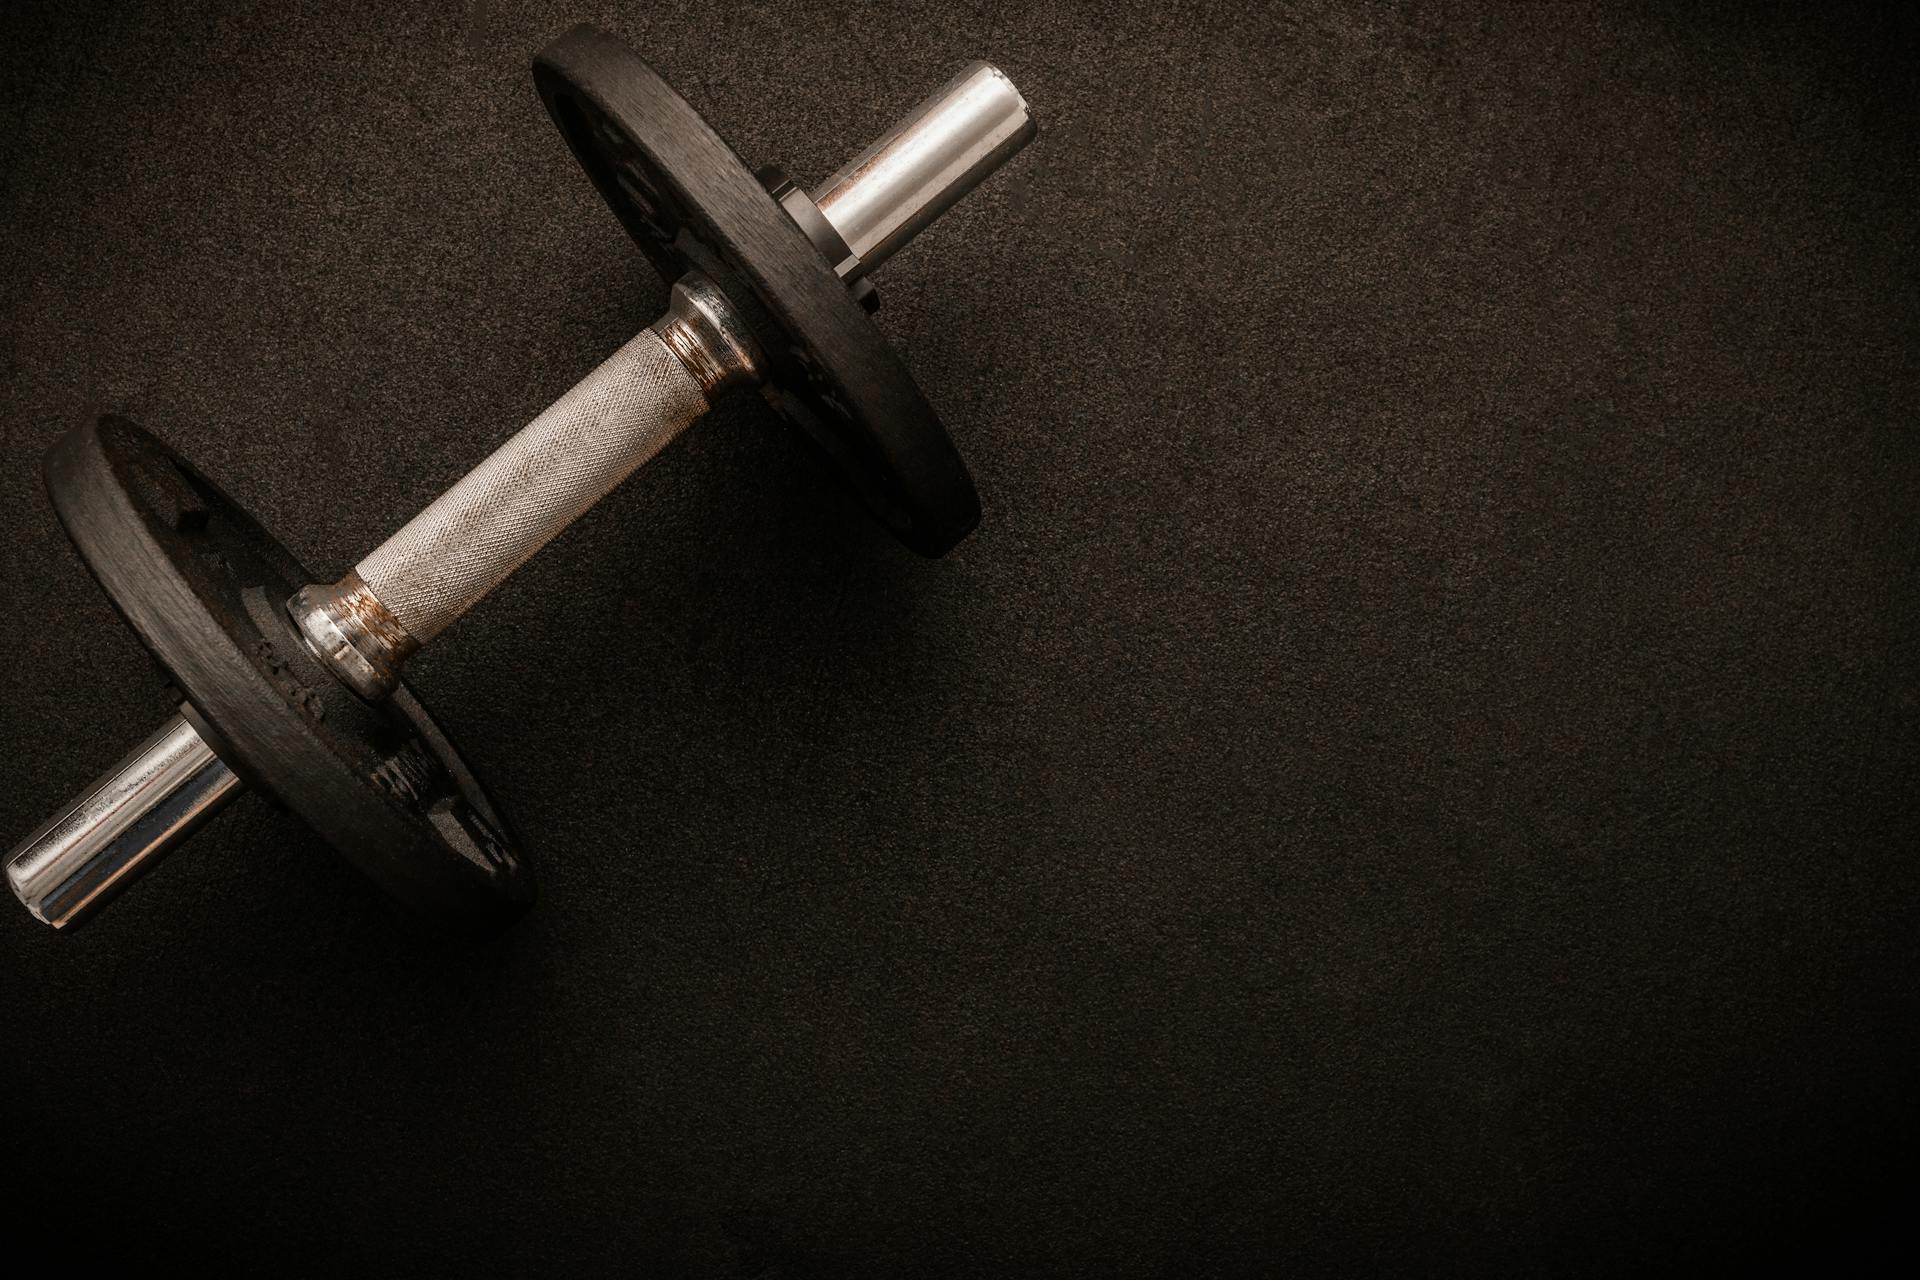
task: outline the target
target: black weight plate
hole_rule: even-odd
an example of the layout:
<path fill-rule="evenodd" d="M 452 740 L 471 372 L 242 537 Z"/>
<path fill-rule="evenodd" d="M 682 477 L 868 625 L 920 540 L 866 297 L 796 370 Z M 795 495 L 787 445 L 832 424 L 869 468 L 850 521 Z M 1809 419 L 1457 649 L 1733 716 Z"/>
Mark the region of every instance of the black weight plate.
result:
<path fill-rule="evenodd" d="M 887 528 L 916 552 L 941 555 L 972 530 L 979 520 L 979 498 L 958 452 L 900 360 L 819 253 L 727 144 L 634 51 L 603 31 L 581 25 L 549 44 L 534 60 L 535 84 L 576 157 L 628 231 L 667 281 L 697 268 L 719 285 L 755 334 L 771 366 L 765 389 L 768 401 L 811 440 Z"/>
<path fill-rule="evenodd" d="M 283 604 L 298 587 L 318 580 L 222 492 L 137 424 L 113 416 L 71 430 L 50 448 L 43 469 L 54 508 L 96 580 L 186 697 L 188 719 L 237 775 L 305 820 L 418 920 L 463 932 L 482 932 L 512 920 L 532 902 L 533 878 L 502 819 L 462 759 L 404 686 L 379 708 L 368 705 L 332 678 L 301 642 Z"/>

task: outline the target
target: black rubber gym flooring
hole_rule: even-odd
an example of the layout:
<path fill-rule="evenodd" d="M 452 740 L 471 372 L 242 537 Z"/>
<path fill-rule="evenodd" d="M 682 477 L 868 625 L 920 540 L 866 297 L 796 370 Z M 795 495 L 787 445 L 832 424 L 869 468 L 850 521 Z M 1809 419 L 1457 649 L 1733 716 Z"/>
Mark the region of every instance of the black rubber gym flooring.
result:
<path fill-rule="evenodd" d="M 1896 9 L 1710 4 L 703 4 L 11 4 L 0 19 L 0 594 L 10 613 L 0 680 L 0 845 L 24 835 L 168 713 L 150 664 L 67 546 L 39 484 L 40 453 L 87 414 L 127 412 L 198 463 L 318 569 L 341 571 L 644 323 L 666 299 L 540 109 L 526 64 L 548 38 L 585 19 L 627 38 L 753 162 L 817 180 L 968 58 L 999 61 L 1039 113 L 1040 141 L 883 271 L 879 317 L 966 453 L 986 504 L 982 527 L 941 562 L 901 551 L 752 400 L 725 409 L 607 501 L 415 663 L 412 677 L 537 858 L 541 903 L 501 941 L 474 951 L 412 937 L 318 836 L 251 796 L 75 936 L 0 910 L 0 1133 L 9 1253 L 282 1272 L 769 1276 L 1600 1274 L 1758 1269 L 1911 1238 L 1920 1112 L 1920 886 L 1917 882 L 1920 28 Z"/>

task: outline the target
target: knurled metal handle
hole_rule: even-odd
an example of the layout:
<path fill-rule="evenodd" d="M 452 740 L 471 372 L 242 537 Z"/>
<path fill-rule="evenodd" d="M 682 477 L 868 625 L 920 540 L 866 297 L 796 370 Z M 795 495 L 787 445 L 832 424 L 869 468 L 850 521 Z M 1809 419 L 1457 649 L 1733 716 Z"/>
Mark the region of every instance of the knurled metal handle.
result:
<path fill-rule="evenodd" d="M 652 458 L 710 407 L 700 383 L 652 329 L 641 332 L 360 562 L 355 571 L 417 644 L 430 641 L 632 472 Z"/>

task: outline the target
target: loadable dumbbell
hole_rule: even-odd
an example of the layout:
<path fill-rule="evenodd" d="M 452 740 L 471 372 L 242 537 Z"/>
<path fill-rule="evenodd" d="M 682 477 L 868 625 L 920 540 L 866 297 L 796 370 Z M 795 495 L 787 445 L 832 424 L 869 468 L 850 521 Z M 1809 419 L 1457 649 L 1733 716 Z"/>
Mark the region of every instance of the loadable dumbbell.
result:
<path fill-rule="evenodd" d="M 399 678 L 403 663 L 725 394 L 756 387 L 895 536 L 924 555 L 943 554 L 978 522 L 978 500 L 966 468 L 930 406 L 868 316 L 878 301 L 868 274 L 1035 135 L 1029 108 L 1004 74 L 984 63 L 971 65 L 810 194 L 772 169 L 755 174 L 637 54 L 606 33 L 580 26 L 548 45 L 532 65 L 539 94 L 579 163 L 672 290 L 668 310 L 337 581 L 318 580 L 206 477 L 138 425 L 118 416 L 77 427 L 51 446 L 44 471 L 53 506 L 89 569 L 181 693 L 179 713 L 14 852 L 7 870 L 14 891 L 38 918 L 59 928 L 77 922 L 118 892 L 247 786 L 303 818 L 414 917 L 459 931 L 481 931 L 512 919 L 532 900 L 532 874 L 510 829 L 451 744 Z"/>

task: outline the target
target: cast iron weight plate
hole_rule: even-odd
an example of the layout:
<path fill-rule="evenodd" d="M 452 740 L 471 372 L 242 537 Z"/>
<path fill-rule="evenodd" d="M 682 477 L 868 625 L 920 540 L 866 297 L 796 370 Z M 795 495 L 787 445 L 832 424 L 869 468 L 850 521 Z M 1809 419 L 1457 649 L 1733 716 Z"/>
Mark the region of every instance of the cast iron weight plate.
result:
<path fill-rule="evenodd" d="M 979 522 L 979 499 L 962 459 L 903 364 L 821 255 L 728 145 L 633 50 L 606 33 L 583 24 L 550 43 L 534 60 L 535 82 L 556 124 L 607 203 L 667 282 L 697 268 L 716 283 L 747 321 L 772 366 L 764 391 L 769 402 L 811 441 L 886 527 L 911 548 L 930 557 L 945 553 Z"/>
<path fill-rule="evenodd" d="M 116 608 L 184 694 L 189 723 L 240 778 L 300 816 L 417 920 L 455 932 L 482 933 L 509 922 L 532 903 L 534 880 L 507 827 L 451 744 L 404 685 L 378 708 L 364 703 L 326 673 L 295 632 L 283 604 L 298 587 L 316 579 L 226 495 L 143 429 L 125 418 L 109 417 L 68 431 L 48 452 L 43 469 L 52 504 L 81 556 Z"/>

